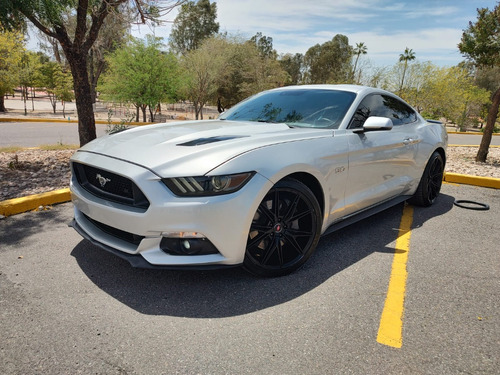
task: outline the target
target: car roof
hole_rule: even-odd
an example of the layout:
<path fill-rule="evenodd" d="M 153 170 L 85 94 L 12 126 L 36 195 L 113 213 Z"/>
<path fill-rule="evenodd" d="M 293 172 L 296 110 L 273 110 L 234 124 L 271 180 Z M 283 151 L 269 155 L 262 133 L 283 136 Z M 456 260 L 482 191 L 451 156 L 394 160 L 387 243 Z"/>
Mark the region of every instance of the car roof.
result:
<path fill-rule="evenodd" d="M 393 94 L 384 90 L 376 88 L 366 86 L 345 84 L 311 84 L 307 85 L 303 85 L 287 86 L 273 89 L 269 91 L 294 90 L 314 90 L 314 89 L 342 91 L 352 92 L 357 94 L 361 93 L 366 92 L 366 93 L 373 92 L 385 93 L 393 95 Z"/>

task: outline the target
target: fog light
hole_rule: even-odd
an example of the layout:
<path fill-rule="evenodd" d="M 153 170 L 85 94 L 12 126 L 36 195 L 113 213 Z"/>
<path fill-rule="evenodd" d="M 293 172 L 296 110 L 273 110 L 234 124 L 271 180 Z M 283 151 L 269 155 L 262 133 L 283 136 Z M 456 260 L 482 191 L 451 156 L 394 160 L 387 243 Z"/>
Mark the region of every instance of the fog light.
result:
<path fill-rule="evenodd" d="M 160 249 L 166 253 L 172 255 L 202 255 L 217 254 L 219 253 L 215 246 L 205 237 L 191 237 L 188 239 L 185 237 L 163 237 L 160 243 Z"/>
<path fill-rule="evenodd" d="M 205 237 L 202 233 L 196 232 L 186 232 L 183 231 L 179 232 L 163 232 L 162 235 L 163 237 L 176 238 L 205 238 Z"/>

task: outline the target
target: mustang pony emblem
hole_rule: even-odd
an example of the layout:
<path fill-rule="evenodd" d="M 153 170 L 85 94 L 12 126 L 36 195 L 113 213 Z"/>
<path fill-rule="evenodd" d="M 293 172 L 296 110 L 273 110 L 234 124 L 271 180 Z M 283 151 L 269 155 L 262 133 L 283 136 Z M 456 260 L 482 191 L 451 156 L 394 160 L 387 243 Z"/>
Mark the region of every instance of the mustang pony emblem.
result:
<path fill-rule="evenodd" d="M 105 183 L 112 181 L 109 179 L 104 177 L 99 174 L 98 175 L 97 173 L 96 178 L 99 182 L 99 185 L 100 183 L 101 187 L 103 187 L 107 184 Z"/>

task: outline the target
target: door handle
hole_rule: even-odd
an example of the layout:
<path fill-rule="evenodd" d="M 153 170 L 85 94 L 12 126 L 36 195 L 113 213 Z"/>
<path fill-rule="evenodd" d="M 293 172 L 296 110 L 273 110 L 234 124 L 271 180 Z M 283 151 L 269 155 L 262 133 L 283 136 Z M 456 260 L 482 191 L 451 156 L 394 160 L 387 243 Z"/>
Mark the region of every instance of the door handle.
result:
<path fill-rule="evenodd" d="M 404 145 L 408 145 L 412 143 L 413 143 L 413 139 L 411 138 L 406 138 L 408 139 L 404 139 L 403 142 Z"/>

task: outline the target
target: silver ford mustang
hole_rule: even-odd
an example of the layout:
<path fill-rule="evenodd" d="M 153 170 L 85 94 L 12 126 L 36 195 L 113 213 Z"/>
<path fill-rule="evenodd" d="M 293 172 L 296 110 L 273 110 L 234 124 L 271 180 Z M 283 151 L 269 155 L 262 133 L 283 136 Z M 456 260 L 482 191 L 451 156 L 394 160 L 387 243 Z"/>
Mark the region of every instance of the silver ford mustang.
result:
<path fill-rule="evenodd" d="M 287 274 L 302 266 L 313 252 L 321 235 L 349 224 L 406 200 L 421 206 L 430 206 L 439 195 L 446 157 L 447 135 L 442 123 L 425 120 L 405 102 L 391 93 L 374 88 L 346 85 L 310 85 L 279 88 L 257 94 L 231 108 L 216 120 L 181 122 L 138 127 L 99 138 L 78 150 L 71 159 L 72 171 L 71 190 L 75 214 L 72 225 L 81 235 L 95 244 L 129 261 L 133 267 L 156 268 L 211 268 L 240 265 L 257 276 L 275 276 Z"/>

